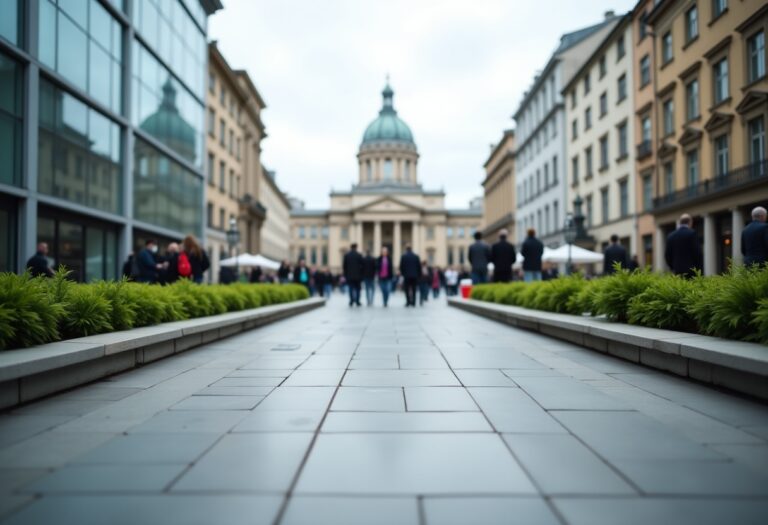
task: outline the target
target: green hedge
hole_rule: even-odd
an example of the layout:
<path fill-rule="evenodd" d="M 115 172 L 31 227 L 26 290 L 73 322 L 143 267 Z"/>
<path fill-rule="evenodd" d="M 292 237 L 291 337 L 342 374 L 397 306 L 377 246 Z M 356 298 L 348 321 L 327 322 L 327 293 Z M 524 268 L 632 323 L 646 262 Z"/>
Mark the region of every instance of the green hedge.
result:
<path fill-rule="evenodd" d="M 310 296 L 304 286 L 293 284 L 263 284 L 199 285 L 186 280 L 167 286 L 142 284 L 125 281 L 103 281 L 87 284 L 68 281 L 66 272 L 60 271 L 51 279 L 0 272 L 0 350 L 26 347 L 66 339 L 236 311 L 299 300 Z"/>
<path fill-rule="evenodd" d="M 589 281 L 578 275 L 531 283 L 486 284 L 474 286 L 471 295 L 473 299 L 523 307 L 532 309 L 580 315 L 604 315 L 609 320 L 657 328 L 668 329 L 768 344 L 768 268 L 754 268 L 736 267 L 725 275 L 687 279 L 669 274 L 657 274 L 646 271 L 620 271 L 613 275 Z"/>

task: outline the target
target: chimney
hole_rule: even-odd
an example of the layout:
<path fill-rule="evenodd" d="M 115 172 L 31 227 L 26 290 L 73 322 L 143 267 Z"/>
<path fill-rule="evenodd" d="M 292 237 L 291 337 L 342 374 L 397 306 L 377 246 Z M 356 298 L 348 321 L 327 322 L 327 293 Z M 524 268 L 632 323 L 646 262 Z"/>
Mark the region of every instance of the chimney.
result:
<path fill-rule="evenodd" d="M 604 15 L 604 19 L 606 20 L 610 20 L 615 17 L 615 11 L 611 10 L 607 10 L 609 11 L 605 11 Z"/>

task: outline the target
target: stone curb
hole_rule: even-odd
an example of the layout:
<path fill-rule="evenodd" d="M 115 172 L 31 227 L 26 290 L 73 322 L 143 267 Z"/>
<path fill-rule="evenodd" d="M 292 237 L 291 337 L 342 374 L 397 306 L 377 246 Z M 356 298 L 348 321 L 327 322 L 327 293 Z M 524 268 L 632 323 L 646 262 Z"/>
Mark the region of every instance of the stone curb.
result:
<path fill-rule="evenodd" d="M 182 352 L 202 344 L 214 341 L 325 305 L 325 300 L 321 298 L 312 298 L 304 300 L 212 316 L 73 339 L 22 349 L 0 352 L 0 409 L 15 406 L 49 394 L 70 388 L 174 354 Z"/>
<path fill-rule="evenodd" d="M 467 299 L 449 298 L 448 305 L 513 326 L 537 332 L 637 363 L 763 399 L 768 401 L 768 347 L 755 343 L 736 341 L 682 332 L 644 327 L 611 322 L 605 319 L 537 311 L 523 308 Z"/>

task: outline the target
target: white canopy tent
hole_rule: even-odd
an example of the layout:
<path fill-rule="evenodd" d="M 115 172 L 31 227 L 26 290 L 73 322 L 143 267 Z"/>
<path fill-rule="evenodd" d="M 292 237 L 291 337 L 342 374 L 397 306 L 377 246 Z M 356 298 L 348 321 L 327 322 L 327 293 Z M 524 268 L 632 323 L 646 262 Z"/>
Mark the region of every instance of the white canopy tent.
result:
<path fill-rule="evenodd" d="M 570 250 L 571 250 L 570 257 L 571 262 L 575 264 L 582 264 L 603 262 L 604 258 L 603 254 L 591 251 L 580 247 L 576 245 L 571 245 Z M 542 258 L 543 261 L 555 263 L 567 263 L 569 260 L 569 245 L 565 244 L 555 249 L 546 249 Z"/>
<path fill-rule="evenodd" d="M 236 257 L 227 258 L 220 261 L 220 266 L 235 267 L 233 266 L 248 267 L 254 267 L 258 266 L 266 269 L 275 270 L 280 267 L 280 263 L 265 257 L 259 254 L 255 255 L 245 253 L 239 255 Z"/>

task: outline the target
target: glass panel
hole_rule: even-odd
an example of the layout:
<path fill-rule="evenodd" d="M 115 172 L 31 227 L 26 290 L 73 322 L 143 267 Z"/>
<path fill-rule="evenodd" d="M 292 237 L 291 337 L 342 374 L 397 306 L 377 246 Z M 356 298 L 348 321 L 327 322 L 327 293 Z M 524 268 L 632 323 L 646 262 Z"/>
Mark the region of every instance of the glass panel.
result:
<path fill-rule="evenodd" d="M 85 278 L 87 282 L 104 278 L 104 232 L 100 229 L 90 227 L 86 227 L 86 273 Z"/>
<path fill-rule="evenodd" d="M 107 11 L 101 5 L 97 0 L 91 0 L 90 20 L 89 29 L 90 34 L 93 40 L 98 43 L 106 50 L 110 50 L 111 40 L 111 34 L 112 22 L 111 17 Z M 78 0 L 82 3 L 86 3 L 82 0 Z"/>
<path fill-rule="evenodd" d="M 17 185 L 21 183 L 22 125 L 21 117 L 22 107 L 22 93 L 21 70 L 17 63 L 4 55 L 0 54 L 0 183 Z"/>
<path fill-rule="evenodd" d="M 55 223 L 53 220 L 46 218 L 38 218 L 37 229 L 37 242 L 39 243 L 44 242 L 48 244 L 49 248 L 49 252 L 48 256 L 49 262 L 49 267 L 55 269 L 58 267 L 58 263 L 56 259 L 57 253 L 55 241 Z"/>
<path fill-rule="evenodd" d="M 77 23 L 80 27 L 84 29 L 88 27 L 87 21 L 88 9 L 88 2 L 83 0 L 58 0 L 59 7 Z"/>
<path fill-rule="evenodd" d="M 56 65 L 56 8 L 47 0 L 40 0 L 39 7 L 38 56 L 41 62 L 50 67 L 55 69 Z"/>
<path fill-rule="evenodd" d="M 0 272 L 5 272 L 14 271 L 16 266 L 15 262 L 16 254 L 16 210 L 14 204 L 0 201 Z"/>
<path fill-rule="evenodd" d="M 62 221 L 60 221 L 58 230 L 58 252 L 59 264 L 63 265 L 71 272 L 71 278 L 78 281 L 82 281 L 84 272 L 83 263 L 84 250 L 83 249 L 83 228 L 80 224 Z"/>
<path fill-rule="evenodd" d="M 65 16 L 58 16 L 58 39 L 57 43 L 58 59 L 58 71 L 75 85 L 83 90 L 87 89 L 87 35 Z M 85 4 L 78 0 L 72 0 L 76 3 Z"/>
<path fill-rule="evenodd" d="M 15 44 L 19 44 L 19 14 L 20 12 L 18 0 L 5 0 L 3 3 L 3 15 L 0 19 L 0 36 Z"/>
<path fill-rule="evenodd" d="M 90 45 L 89 78 L 89 92 L 93 98 L 107 107 L 111 107 L 111 58 L 102 48 L 92 41 Z"/>
<path fill-rule="evenodd" d="M 117 234 L 113 231 L 105 231 L 105 237 L 106 243 L 104 256 L 105 260 L 105 267 L 106 271 L 104 279 L 113 280 L 117 279 Z"/>

